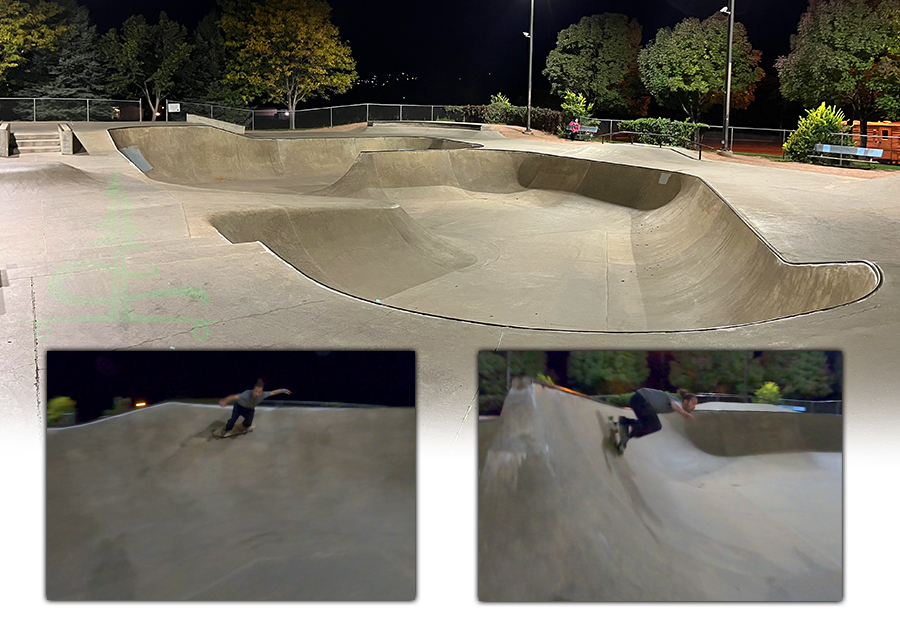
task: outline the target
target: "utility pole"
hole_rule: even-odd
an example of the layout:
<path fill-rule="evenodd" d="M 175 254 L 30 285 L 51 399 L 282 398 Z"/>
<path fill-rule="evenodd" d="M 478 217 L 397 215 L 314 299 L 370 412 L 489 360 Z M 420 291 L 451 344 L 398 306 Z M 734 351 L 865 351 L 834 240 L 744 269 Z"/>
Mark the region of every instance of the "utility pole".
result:
<path fill-rule="evenodd" d="M 530 22 L 529 31 L 525 34 L 529 40 L 529 54 L 528 77 L 527 119 L 525 133 L 530 135 L 531 131 L 532 91 L 533 59 L 533 45 L 534 39 L 533 35 L 534 31 L 534 0 L 531 0 L 530 13 Z"/>
<path fill-rule="evenodd" d="M 726 76 L 724 110 L 723 133 L 722 151 L 731 151 L 730 126 L 730 113 L 731 91 L 733 38 L 734 28 L 734 0 L 729 0 L 728 7 L 723 7 L 720 11 L 728 16 L 728 24 L 726 70 Z"/>

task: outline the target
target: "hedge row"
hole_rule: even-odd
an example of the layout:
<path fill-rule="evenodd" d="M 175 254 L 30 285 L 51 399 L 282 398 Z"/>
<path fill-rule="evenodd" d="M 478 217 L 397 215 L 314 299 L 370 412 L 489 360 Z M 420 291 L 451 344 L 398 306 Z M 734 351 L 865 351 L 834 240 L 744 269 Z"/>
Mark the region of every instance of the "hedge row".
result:
<path fill-rule="evenodd" d="M 675 146 L 687 148 L 695 148 L 695 144 L 699 139 L 699 131 L 704 128 L 708 128 L 707 124 L 675 121 L 663 118 L 644 118 L 633 120 L 624 120 L 619 123 L 619 130 L 646 134 L 636 135 L 633 141 L 640 143 L 667 146 Z"/>
<path fill-rule="evenodd" d="M 456 119 L 469 122 L 478 122 L 492 124 L 502 124 L 514 126 L 526 126 L 527 108 L 500 103 L 493 103 L 488 105 L 476 105 L 450 106 L 446 108 L 448 114 Z M 555 134 L 566 125 L 565 114 L 561 111 L 533 107 L 531 115 L 531 128 Z"/>

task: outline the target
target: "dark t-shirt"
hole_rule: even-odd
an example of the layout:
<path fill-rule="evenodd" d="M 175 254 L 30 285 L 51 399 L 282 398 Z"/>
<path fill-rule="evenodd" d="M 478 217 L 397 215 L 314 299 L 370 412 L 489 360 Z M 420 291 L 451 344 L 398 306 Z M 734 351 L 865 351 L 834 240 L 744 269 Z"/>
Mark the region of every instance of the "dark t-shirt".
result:
<path fill-rule="evenodd" d="M 237 404 L 246 408 L 254 408 L 263 400 L 270 396 L 272 393 L 264 390 L 259 397 L 253 396 L 253 390 L 247 390 L 239 394 L 237 401 Z"/>
<path fill-rule="evenodd" d="M 658 413 L 669 413 L 674 412 L 673 402 L 681 407 L 682 401 L 679 396 L 655 389 L 643 388 L 635 392 L 642 396 L 653 409 Z"/>

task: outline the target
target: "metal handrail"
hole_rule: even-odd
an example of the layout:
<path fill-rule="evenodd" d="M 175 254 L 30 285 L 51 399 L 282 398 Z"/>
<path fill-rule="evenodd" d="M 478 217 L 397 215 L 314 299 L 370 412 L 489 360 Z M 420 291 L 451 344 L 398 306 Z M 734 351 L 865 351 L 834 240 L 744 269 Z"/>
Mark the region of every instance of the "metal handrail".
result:
<path fill-rule="evenodd" d="M 605 133 L 598 137 L 612 137 L 613 135 L 624 134 L 630 136 L 630 143 L 634 145 L 633 136 L 636 135 L 647 135 L 659 137 L 667 137 L 668 135 L 661 133 L 643 132 L 623 130 L 618 130 L 620 131 Z M 694 142 L 692 149 L 698 151 L 698 160 L 702 160 L 702 151 L 704 147 L 711 150 L 718 150 L 718 148 L 704 144 L 701 142 Z M 664 144 L 660 143 L 658 147 L 663 148 Z"/>

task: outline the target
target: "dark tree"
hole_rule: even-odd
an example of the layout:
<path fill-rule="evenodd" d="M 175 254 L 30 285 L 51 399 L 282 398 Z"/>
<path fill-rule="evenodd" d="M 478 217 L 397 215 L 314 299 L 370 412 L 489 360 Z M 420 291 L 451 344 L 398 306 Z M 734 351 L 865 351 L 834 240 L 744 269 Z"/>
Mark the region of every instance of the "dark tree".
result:
<path fill-rule="evenodd" d="M 21 96 L 32 97 L 98 98 L 106 96 L 103 59 L 99 47 L 99 35 L 96 27 L 91 21 L 88 9 L 70 1 L 58 3 L 64 8 L 53 20 L 53 25 L 67 27 L 57 38 L 54 49 L 39 49 L 34 51 L 21 73 L 15 74 L 12 79 L 16 85 L 16 93 Z"/>
<path fill-rule="evenodd" d="M 674 28 L 663 28 L 658 31 L 654 40 L 641 51 L 638 59 L 641 81 L 659 104 L 669 107 L 680 107 L 694 122 L 714 104 L 724 103 L 727 49 L 727 19 L 717 13 L 702 22 L 695 18 L 685 19 Z M 733 43 L 731 107 L 737 109 L 744 109 L 753 101 L 755 86 L 766 75 L 759 65 L 761 52 L 752 48 L 743 25 L 735 22 Z"/>
<path fill-rule="evenodd" d="M 807 108 L 813 108 L 824 102 L 837 105 L 850 112 L 852 118 L 860 120 L 861 135 L 867 135 L 867 123 L 876 117 L 886 115 L 892 118 L 900 118 L 900 0 L 825 0 L 812 3 L 799 22 L 797 34 L 791 37 L 791 53 L 776 60 L 782 94 L 788 99 L 800 102 Z"/>
<path fill-rule="evenodd" d="M 593 394 L 618 394 L 633 391 L 643 386 L 650 374 L 650 370 L 647 359 L 647 353 L 642 351 L 572 351 L 568 361 L 568 376 L 573 388 Z"/>
<path fill-rule="evenodd" d="M 556 46 L 547 58 L 547 64 L 543 74 L 551 81 L 551 93 L 561 97 L 568 91 L 583 95 L 601 111 L 610 115 L 645 116 L 649 98 L 644 96 L 643 86 L 640 81 L 637 62 L 643 28 L 637 21 L 621 14 L 603 13 L 582 18 L 579 22 L 559 32 Z"/>
<path fill-rule="evenodd" d="M 783 398 L 804 399 L 812 399 L 821 398 L 831 394 L 835 378 L 829 366 L 825 351 L 767 351 L 762 354 L 761 361 L 764 372 L 764 381 L 774 381 L 780 387 Z"/>

